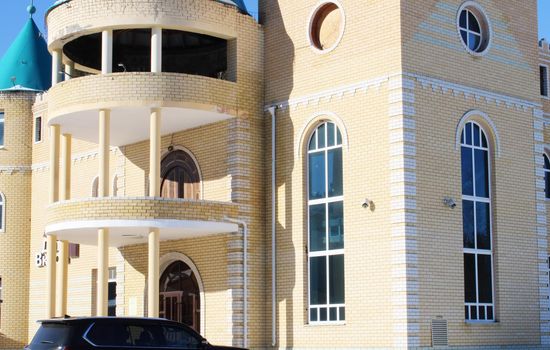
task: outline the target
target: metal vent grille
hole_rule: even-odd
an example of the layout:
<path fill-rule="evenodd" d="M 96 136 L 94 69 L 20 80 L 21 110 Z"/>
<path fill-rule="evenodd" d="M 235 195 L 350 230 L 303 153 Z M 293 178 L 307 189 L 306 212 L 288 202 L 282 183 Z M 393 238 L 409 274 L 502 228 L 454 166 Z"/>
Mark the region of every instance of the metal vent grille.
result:
<path fill-rule="evenodd" d="M 440 319 L 432 320 L 431 326 L 432 332 L 432 347 L 448 346 L 448 327 L 447 320 Z"/>

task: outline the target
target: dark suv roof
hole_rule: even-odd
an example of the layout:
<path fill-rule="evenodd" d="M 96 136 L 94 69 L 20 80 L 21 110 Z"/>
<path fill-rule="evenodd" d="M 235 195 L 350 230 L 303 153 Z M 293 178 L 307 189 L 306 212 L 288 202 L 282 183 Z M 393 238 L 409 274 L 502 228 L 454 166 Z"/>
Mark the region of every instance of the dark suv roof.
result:
<path fill-rule="evenodd" d="M 201 336 L 191 328 L 178 322 L 157 318 L 107 317 L 65 317 L 38 321 L 41 325 L 30 345 L 25 348 L 31 350 L 47 350 L 65 348 L 84 350 L 99 349 L 105 350 L 128 349 L 142 350 L 161 349 L 201 349 L 218 350 L 235 349 L 235 348 L 215 346 L 211 345 Z"/>

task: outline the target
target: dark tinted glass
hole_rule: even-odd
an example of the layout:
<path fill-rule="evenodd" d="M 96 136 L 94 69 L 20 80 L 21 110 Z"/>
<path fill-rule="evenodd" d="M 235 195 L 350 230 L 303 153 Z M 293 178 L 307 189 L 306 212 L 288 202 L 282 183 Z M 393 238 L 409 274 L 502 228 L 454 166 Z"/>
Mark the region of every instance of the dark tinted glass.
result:
<path fill-rule="evenodd" d="M 470 309 L 470 316 L 472 320 L 476 320 L 478 319 L 477 316 L 477 306 L 471 306 Z"/>
<path fill-rule="evenodd" d="M 326 145 L 326 141 L 325 137 L 326 131 L 325 133 L 326 128 L 326 124 L 322 124 L 322 125 L 318 127 L 317 131 L 318 143 L 318 148 L 324 148 Z"/>
<path fill-rule="evenodd" d="M 316 145 L 317 144 L 316 139 L 316 133 L 314 133 L 310 140 L 309 146 L 308 149 L 311 150 L 315 150 L 317 148 Z"/>
<path fill-rule="evenodd" d="M 465 302 L 472 303 L 476 302 L 476 297 L 475 266 L 475 255 L 471 254 L 464 254 L 464 274 L 465 296 Z"/>
<path fill-rule="evenodd" d="M 339 309 L 340 315 L 340 319 L 341 321 L 345 320 L 345 307 L 340 307 Z"/>
<path fill-rule="evenodd" d="M 314 308 L 312 309 L 310 309 L 310 320 L 314 322 L 318 320 L 318 309 Z"/>
<path fill-rule="evenodd" d="M 174 326 L 162 326 L 162 333 L 164 340 L 165 347 L 175 348 L 194 349 L 202 349 L 202 339 L 200 338 L 189 330 L 185 328 Z"/>
<path fill-rule="evenodd" d="M 487 148 L 488 146 L 487 138 L 486 137 L 484 133 L 482 131 L 482 147 Z"/>
<path fill-rule="evenodd" d="M 473 124 L 469 123 L 465 125 L 466 139 L 466 144 L 468 145 L 472 145 L 472 125 Z"/>
<path fill-rule="evenodd" d="M 133 344 L 132 337 L 127 325 L 118 322 L 114 323 L 108 323 L 95 323 L 91 328 L 87 335 L 88 340 L 96 345 L 103 346 L 132 346 Z"/>
<path fill-rule="evenodd" d="M 37 117 L 35 120 L 35 142 L 37 142 L 41 141 L 42 137 L 42 117 Z"/>
<path fill-rule="evenodd" d="M 65 324 L 53 324 L 43 323 L 38 330 L 30 344 L 34 344 L 38 345 L 43 344 L 48 344 L 57 346 L 61 346 L 66 344 L 70 334 L 70 327 Z"/>
<path fill-rule="evenodd" d="M 549 158 L 545 155 L 543 155 L 544 161 L 544 168 L 548 170 L 550 170 L 550 162 Z"/>
<path fill-rule="evenodd" d="M 343 172 L 342 167 L 342 150 L 343 149 L 339 148 L 328 151 L 328 192 L 329 197 L 341 196 L 343 193 L 343 185 L 342 176 Z"/>
<path fill-rule="evenodd" d="M 473 127 L 473 138 L 474 146 L 480 146 L 480 129 L 478 125 L 474 124 Z"/>
<path fill-rule="evenodd" d="M 325 156 L 324 152 L 309 154 L 309 199 L 315 199 L 324 198 L 326 197 L 325 180 Z"/>
<path fill-rule="evenodd" d="M 489 188 L 488 165 L 488 152 L 484 150 L 474 150 L 475 156 L 475 176 L 476 196 L 478 197 L 489 198 Z"/>
<path fill-rule="evenodd" d="M 336 308 L 330 308 L 329 311 L 329 320 L 332 321 L 336 321 L 338 320 L 337 315 L 338 309 Z"/>
<path fill-rule="evenodd" d="M 489 320 L 493 320 L 494 318 L 493 311 L 493 307 L 489 306 L 487 308 L 487 319 Z"/>
<path fill-rule="evenodd" d="M 461 28 L 467 28 L 467 10 L 463 10 L 460 15 L 459 22 L 460 29 Z"/>
<path fill-rule="evenodd" d="M 0 113 L 0 146 L 3 146 L 4 144 L 4 114 L 2 113 Z"/>
<path fill-rule="evenodd" d="M 492 303 L 492 275 L 491 256 L 487 255 L 478 255 L 478 265 L 479 295 L 479 303 Z"/>
<path fill-rule="evenodd" d="M 108 285 L 108 316 L 116 316 L 116 295 L 117 297 L 116 291 L 117 283 L 115 282 L 109 282 Z"/>
<path fill-rule="evenodd" d="M 479 313 L 479 319 L 481 320 L 485 320 L 485 307 L 483 306 L 481 306 L 477 309 L 479 309 L 478 315 Z"/>
<path fill-rule="evenodd" d="M 327 321 L 327 309 L 325 308 L 321 308 L 320 311 L 320 315 L 319 320 L 322 321 Z"/>
<path fill-rule="evenodd" d="M 326 250 L 326 204 L 321 204 L 317 205 L 313 205 L 309 207 L 310 231 L 310 251 L 317 251 Z"/>
<path fill-rule="evenodd" d="M 461 150 L 462 156 L 461 154 L 462 166 L 462 194 L 464 195 L 473 196 L 473 171 L 472 154 L 472 150 L 466 147 L 462 147 Z"/>
<path fill-rule="evenodd" d="M 460 32 L 462 39 L 465 44 L 467 44 L 468 33 L 466 31 L 462 30 Z"/>
<path fill-rule="evenodd" d="M 463 200 L 463 243 L 465 248 L 475 248 L 475 244 L 474 237 L 475 234 L 474 229 L 474 202 L 470 201 Z"/>
<path fill-rule="evenodd" d="M 329 249 L 342 249 L 344 246 L 344 231 L 343 208 L 343 202 L 337 202 L 333 203 L 329 203 Z"/>
<path fill-rule="evenodd" d="M 337 129 L 337 145 L 341 145 L 342 143 L 342 136 L 338 128 Z"/>
<path fill-rule="evenodd" d="M 545 172 L 545 197 L 549 199 L 550 199 L 550 172 Z"/>
<path fill-rule="evenodd" d="M 490 207 L 488 203 L 476 202 L 476 215 L 477 237 L 477 248 L 490 250 L 491 248 L 490 231 L 491 227 L 490 218 Z"/>
<path fill-rule="evenodd" d="M 548 96 L 548 71 L 547 67 L 541 66 L 540 67 L 540 92 L 542 96 Z"/>
<path fill-rule="evenodd" d="M 310 304 L 312 305 L 327 304 L 327 278 L 326 257 L 310 257 Z M 326 309 L 325 312 L 325 316 L 324 320 L 326 320 Z"/>
<path fill-rule="evenodd" d="M 468 37 L 469 43 L 469 48 L 473 51 L 477 51 L 479 47 L 481 41 L 481 37 L 479 35 L 470 33 Z"/>
<path fill-rule="evenodd" d="M 344 280 L 345 282 L 344 273 L 344 255 L 335 255 L 329 257 L 330 283 L 330 304 L 343 304 L 345 296 L 344 293 Z"/>
<path fill-rule="evenodd" d="M 335 144 L 335 125 L 332 123 L 328 123 L 327 126 L 327 143 L 329 147 L 334 146 Z"/>
<path fill-rule="evenodd" d="M 481 33 L 481 31 L 479 23 L 477 19 L 473 14 L 472 12 L 468 12 L 468 19 L 469 29 L 477 33 Z"/>

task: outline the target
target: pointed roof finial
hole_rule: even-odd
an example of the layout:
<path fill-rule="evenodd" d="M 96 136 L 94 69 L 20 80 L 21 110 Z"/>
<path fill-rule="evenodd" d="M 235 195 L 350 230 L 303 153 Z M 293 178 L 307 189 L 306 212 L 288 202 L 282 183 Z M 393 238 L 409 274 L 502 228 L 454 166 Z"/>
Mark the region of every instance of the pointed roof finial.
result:
<path fill-rule="evenodd" d="M 34 5 L 34 0 L 31 0 L 31 4 L 27 7 L 27 11 L 29 14 L 32 19 L 33 14 L 36 12 L 36 7 Z"/>

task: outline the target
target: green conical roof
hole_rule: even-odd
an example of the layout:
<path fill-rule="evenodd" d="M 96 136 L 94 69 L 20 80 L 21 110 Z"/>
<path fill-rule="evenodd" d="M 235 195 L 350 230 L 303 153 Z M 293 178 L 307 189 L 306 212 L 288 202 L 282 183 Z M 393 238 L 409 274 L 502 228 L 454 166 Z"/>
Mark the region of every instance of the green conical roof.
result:
<path fill-rule="evenodd" d="M 46 42 L 31 16 L 23 28 L 0 61 L 0 91 L 45 91 L 51 87 L 51 56 L 48 51 Z"/>

